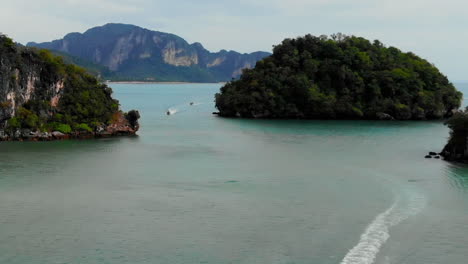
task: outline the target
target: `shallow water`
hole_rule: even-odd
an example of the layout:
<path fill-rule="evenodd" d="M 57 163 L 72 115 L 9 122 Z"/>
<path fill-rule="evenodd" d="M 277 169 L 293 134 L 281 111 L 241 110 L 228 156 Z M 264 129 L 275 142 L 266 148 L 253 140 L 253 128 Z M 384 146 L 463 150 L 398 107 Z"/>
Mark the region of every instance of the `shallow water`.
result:
<path fill-rule="evenodd" d="M 438 160 L 427 160 L 423 158 L 427 151 L 439 151 L 446 141 L 448 130 L 441 122 L 308 121 L 277 121 L 222 119 L 213 116 L 213 95 L 221 86 L 216 84 L 141 85 L 113 84 L 115 95 L 125 109 L 138 108 L 142 115 L 139 137 L 98 140 L 28 143 L 9 142 L 0 144 L 0 263 L 269 263 L 383 263 L 425 264 L 430 263 L 465 263 L 468 256 L 468 168 Z M 468 91 L 468 84 L 458 84 L 459 89 Z M 168 108 L 174 114 L 167 116 Z"/>

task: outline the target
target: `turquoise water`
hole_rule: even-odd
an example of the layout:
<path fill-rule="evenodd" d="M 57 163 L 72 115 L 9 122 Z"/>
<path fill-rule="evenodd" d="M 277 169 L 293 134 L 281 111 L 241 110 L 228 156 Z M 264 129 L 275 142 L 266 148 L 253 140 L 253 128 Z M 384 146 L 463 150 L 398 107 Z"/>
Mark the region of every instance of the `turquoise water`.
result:
<path fill-rule="evenodd" d="M 446 141 L 448 130 L 441 122 L 308 121 L 267 121 L 214 118 L 213 94 L 220 88 L 218 84 L 141 85 L 113 84 L 115 95 L 125 109 L 138 108 L 142 115 L 139 137 L 98 140 L 28 143 L 0 142 L 0 263 L 14 264 L 59 263 L 266 263 L 303 264 L 374 263 L 390 264 L 465 263 L 468 255 L 468 168 L 438 160 L 427 160 L 423 158 L 427 151 L 439 151 Z M 458 84 L 459 89 L 468 91 L 468 84 Z M 175 114 L 167 117 L 166 110 L 171 109 Z"/>

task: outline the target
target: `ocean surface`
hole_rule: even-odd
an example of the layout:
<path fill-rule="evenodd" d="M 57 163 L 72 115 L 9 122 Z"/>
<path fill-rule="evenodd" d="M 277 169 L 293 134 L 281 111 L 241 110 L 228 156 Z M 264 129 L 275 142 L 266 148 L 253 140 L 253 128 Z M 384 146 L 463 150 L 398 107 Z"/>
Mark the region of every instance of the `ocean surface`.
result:
<path fill-rule="evenodd" d="M 442 150 L 449 132 L 442 122 L 311 121 L 275 121 L 224 119 L 213 116 L 214 107 L 213 96 L 220 88 L 220 84 L 112 84 L 114 94 L 125 110 L 139 109 L 142 116 L 139 136 L 113 139 L 52 142 L 0 142 L 0 263 L 11 264 L 99 263 L 216 264 L 338 264 L 342 263 L 419 264 L 466 264 L 468 260 L 468 167 L 437 160 L 423 159 L 426 152 Z M 468 92 L 468 84 L 457 84 L 458 89 Z"/>

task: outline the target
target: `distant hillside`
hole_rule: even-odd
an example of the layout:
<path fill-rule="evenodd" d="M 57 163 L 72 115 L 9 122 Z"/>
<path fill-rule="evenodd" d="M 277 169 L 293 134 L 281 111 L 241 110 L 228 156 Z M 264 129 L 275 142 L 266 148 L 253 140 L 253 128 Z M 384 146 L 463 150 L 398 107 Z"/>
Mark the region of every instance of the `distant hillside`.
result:
<path fill-rule="evenodd" d="M 52 50 L 71 55 L 71 58 L 79 58 L 83 61 L 73 61 L 81 66 L 88 67 L 92 65 L 99 65 L 106 68 L 96 69 L 106 78 L 116 80 L 178 81 L 209 82 L 227 81 L 239 77 L 243 68 L 253 68 L 258 61 L 271 54 L 266 52 L 256 52 L 249 54 L 243 54 L 233 51 L 223 50 L 214 54 L 207 50 L 199 43 L 190 44 L 182 38 L 172 34 L 149 30 L 132 25 L 120 24 L 108 24 L 103 26 L 90 29 L 84 33 L 70 33 L 62 39 L 44 43 L 30 43 L 26 45 Z"/>
<path fill-rule="evenodd" d="M 109 76 L 113 75 L 112 74 L 108 67 L 97 64 L 92 62 L 92 61 L 77 57 L 64 52 L 54 50 L 50 50 L 54 55 L 62 57 L 64 62 L 68 64 L 74 64 L 81 67 L 86 69 L 88 72 L 97 77 Z"/>

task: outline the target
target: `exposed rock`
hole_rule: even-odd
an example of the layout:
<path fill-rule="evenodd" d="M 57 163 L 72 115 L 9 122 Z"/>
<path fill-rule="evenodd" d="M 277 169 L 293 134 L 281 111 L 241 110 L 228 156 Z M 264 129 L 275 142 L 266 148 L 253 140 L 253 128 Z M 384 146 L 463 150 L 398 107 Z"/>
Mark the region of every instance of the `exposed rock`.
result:
<path fill-rule="evenodd" d="M 162 51 L 162 55 L 165 63 L 176 66 L 189 66 L 198 64 L 198 55 L 194 52 L 186 51 L 185 49 L 176 47 L 176 43 L 174 42 L 169 42 L 166 46 Z"/>
<path fill-rule="evenodd" d="M 54 131 L 50 134 L 54 137 L 57 138 L 61 138 L 65 136 L 65 134 L 58 131 Z"/>
<path fill-rule="evenodd" d="M 426 155 L 425 158 L 427 159 L 431 159 L 433 157 L 430 155 Z"/>
<path fill-rule="evenodd" d="M 377 119 L 382 120 L 395 120 L 394 117 L 391 116 L 391 115 L 381 112 L 377 112 L 376 115 Z"/>
<path fill-rule="evenodd" d="M 112 135 L 133 135 L 138 131 L 139 127 L 138 122 L 134 123 L 134 125 L 131 125 L 129 120 L 126 118 L 122 112 L 120 112 L 115 114 L 113 119 L 113 123 L 107 126 L 104 130 L 104 131 L 97 134 L 98 136 L 100 135 L 105 136 Z M 139 114 L 138 116 L 137 120 L 139 118 Z"/>

